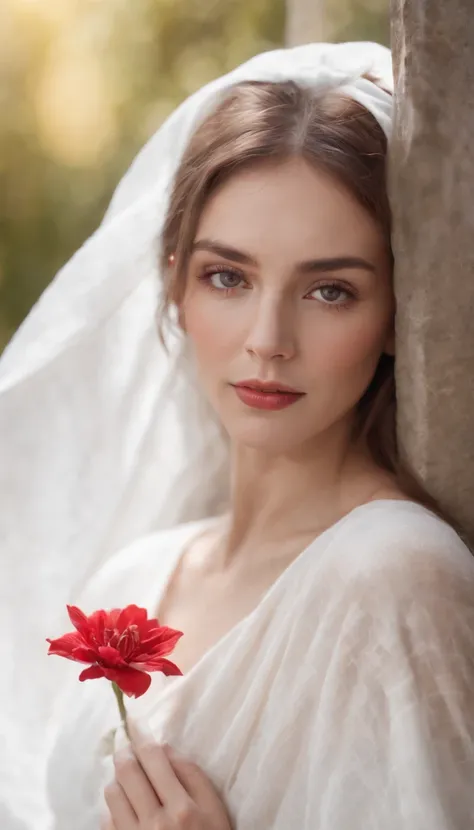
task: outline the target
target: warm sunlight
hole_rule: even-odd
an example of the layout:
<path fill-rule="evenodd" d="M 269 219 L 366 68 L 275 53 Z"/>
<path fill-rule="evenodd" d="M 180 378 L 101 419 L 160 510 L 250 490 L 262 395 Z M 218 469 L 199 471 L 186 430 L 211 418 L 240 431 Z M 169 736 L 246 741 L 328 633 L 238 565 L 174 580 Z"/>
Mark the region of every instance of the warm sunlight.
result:
<path fill-rule="evenodd" d="M 116 133 L 116 125 L 109 92 L 104 75 L 97 61 L 91 60 L 90 55 L 87 61 L 82 60 L 79 55 L 70 54 L 65 50 L 61 50 L 47 65 L 38 86 L 35 104 L 40 140 L 45 151 L 53 158 L 67 165 L 76 166 L 92 166 L 99 162 L 104 152 L 111 149 Z"/>

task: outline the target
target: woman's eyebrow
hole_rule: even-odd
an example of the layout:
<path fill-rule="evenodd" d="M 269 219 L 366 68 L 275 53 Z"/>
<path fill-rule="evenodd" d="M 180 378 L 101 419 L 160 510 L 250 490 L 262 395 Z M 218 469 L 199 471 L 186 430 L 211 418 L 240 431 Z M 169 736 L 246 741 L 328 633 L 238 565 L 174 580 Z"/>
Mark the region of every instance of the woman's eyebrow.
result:
<path fill-rule="evenodd" d="M 301 262 L 296 265 L 295 271 L 303 274 L 342 270 L 349 269 L 360 269 L 375 273 L 376 269 L 374 265 L 363 258 L 354 256 L 344 255 L 334 257 L 318 258 Z M 192 253 L 199 250 L 205 250 L 227 259 L 247 265 L 258 267 L 259 264 L 257 260 L 249 254 L 217 241 L 209 239 L 202 239 L 195 242 L 192 247 Z"/>
<path fill-rule="evenodd" d="M 238 250 L 232 247 L 214 240 L 208 239 L 202 239 L 195 242 L 192 247 L 191 252 L 192 253 L 199 250 L 205 250 L 227 259 L 237 262 L 258 267 L 258 263 L 256 259 L 244 252 Z"/>
<path fill-rule="evenodd" d="M 365 270 L 375 274 L 376 270 L 375 266 L 371 263 L 363 258 L 359 257 L 347 255 L 327 258 L 316 259 L 298 263 L 296 267 L 296 271 L 302 273 L 316 273 L 349 269 Z"/>

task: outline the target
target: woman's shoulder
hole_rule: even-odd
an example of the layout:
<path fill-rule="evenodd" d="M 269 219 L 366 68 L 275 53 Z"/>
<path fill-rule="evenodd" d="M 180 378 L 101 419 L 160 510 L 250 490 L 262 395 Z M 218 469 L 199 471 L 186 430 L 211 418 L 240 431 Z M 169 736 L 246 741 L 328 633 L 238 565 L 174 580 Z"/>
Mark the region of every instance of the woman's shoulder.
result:
<path fill-rule="evenodd" d="M 416 502 L 404 499 L 381 499 L 359 506 L 348 516 L 335 540 L 341 553 L 344 557 L 349 571 L 369 578 L 378 575 L 390 576 L 419 573 L 425 570 L 433 575 L 456 571 L 474 578 L 474 558 L 466 544 L 454 529 L 444 520 L 427 508 Z"/>
<path fill-rule="evenodd" d="M 86 585 L 77 603 L 87 614 L 99 607 L 113 606 L 118 607 L 133 603 L 147 605 L 146 599 L 148 595 L 152 596 L 166 580 L 169 573 L 180 554 L 191 540 L 213 520 L 207 519 L 194 521 L 153 532 L 135 539 L 118 551 L 94 574 Z"/>

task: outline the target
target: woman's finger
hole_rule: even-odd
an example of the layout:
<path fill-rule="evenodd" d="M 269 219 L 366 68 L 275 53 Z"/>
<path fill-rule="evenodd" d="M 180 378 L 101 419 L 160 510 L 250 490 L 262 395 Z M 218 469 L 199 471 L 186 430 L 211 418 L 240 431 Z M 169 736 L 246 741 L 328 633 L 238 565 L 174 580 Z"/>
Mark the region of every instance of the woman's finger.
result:
<path fill-rule="evenodd" d="M 105 815 L 101 817 L 100 826 L 100 830 L 116 830 L 115 824 L 114 823 L 110 815 L 109 813 L 109 815 Z"/>
<path fill-rule="evenodd" d="M 189 799 L 188 793 L 176 774 L 164 748 L 160 745 L 154 742 L 153 738 L 149 735 L 135 723 L 132 720 L 129 724 L 129 731 L 134 751 L 153 788 L 163 807 L 174 811 L 183 807 L 188 803 Z"/>
<path fill-rule="evenodd" d="M 227 812 L 222 800 L 214 786 L 208 777 L 198 766 L 181 755 L 170 746 L 166 746 L 165 751 L 174 770 L 177 777 L 192 800 L 204 813 L 220 813 L 227 816 Z"/>
<path fill-rule="evenodd" d="M 161 807 L 157 794 L 149 780 L 146 773 L 133 753 L 132 747 L 128 745 L 120 749 L 114 756 L 115 774 L 116 780 L 121 787 L 138 820 L 148 821 L 156 817 Z M 112 814 L 115 821 L 115 816 Z"/>
<path fill-rule="evenodd" d="M 104 792 L 104 797 L 108 808 L 110 812 L 110 822 L 105 824 L 106 830 L 139 830 L 139 823 L 136 815 L 124 791 L 119 783 L 114 780 L 105 787 Z"/>

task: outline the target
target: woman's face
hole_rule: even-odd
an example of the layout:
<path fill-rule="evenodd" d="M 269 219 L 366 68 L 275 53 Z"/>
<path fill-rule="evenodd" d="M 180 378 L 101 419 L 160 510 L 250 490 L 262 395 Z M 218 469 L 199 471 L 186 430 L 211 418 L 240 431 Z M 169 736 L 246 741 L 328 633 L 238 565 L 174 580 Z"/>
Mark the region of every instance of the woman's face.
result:
<path fill-rule="evenodd" d="M 181 314 L 182 323 L 193 345 L 201 381 L 221 422 L 233 441 L 269 452 L 289 452 L 308 442 L 327 438 L 332 431 L 352 422 L 354 409 L 371 380 L 383 350 L 392 352 L 394 303 L 389 262 L 382 233 L 371 217 L 342 185 L 298 158 L 281 164 L 256 166 L 229 179 L 209 200 L 200 219 L 191 256 Z M 249 390 L 248 385 L 272 383 L 298 391 L 299 396 Z"/>

